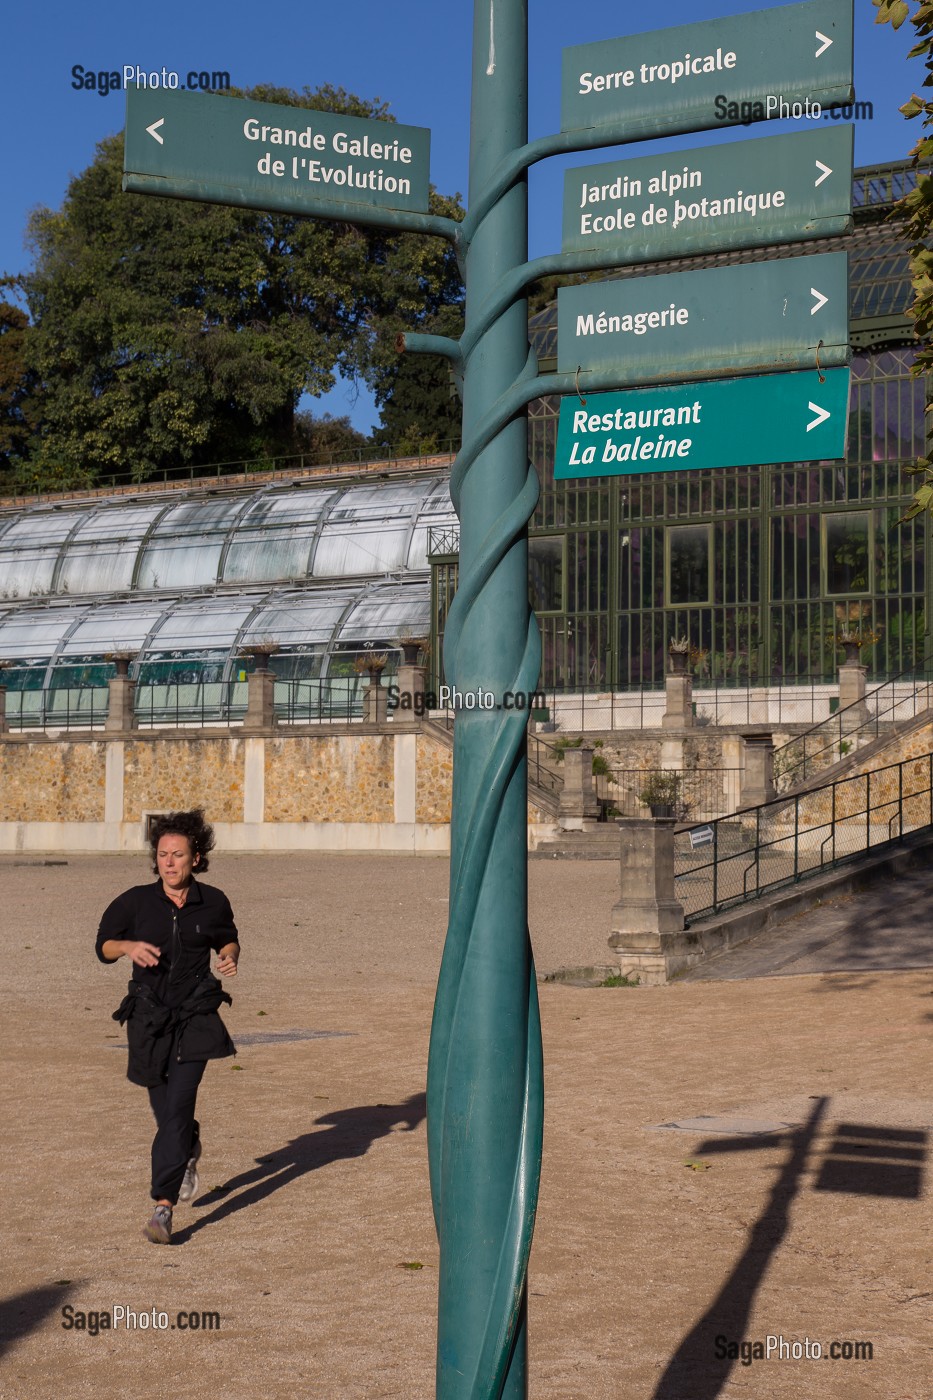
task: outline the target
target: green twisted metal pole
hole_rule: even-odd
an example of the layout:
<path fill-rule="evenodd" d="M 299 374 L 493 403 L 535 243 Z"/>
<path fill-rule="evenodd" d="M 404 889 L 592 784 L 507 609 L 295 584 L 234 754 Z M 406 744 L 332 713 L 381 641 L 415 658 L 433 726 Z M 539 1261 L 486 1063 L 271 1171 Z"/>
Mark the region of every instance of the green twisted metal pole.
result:
<path fill-rule="evenodd" d="M 464 444 L 452 474 L 451 491 L 461 522 L 458 590 L 446 625 L 445 678 L 464 695 L 486 690 L 499 708 L 460 708 L 455 725 L 450 917 L 432 1028 L 428 1078 L 428 1131 L 432 1196 L 440 1246 L 437 1370 L 439 1400 L 517 1400 L 527 1394 L 527 1270 L 540 1173 L 543 1103 L 541 1042 L 534 968 L 527 928 L 527 805 L 524 712 L 501 709 L 504 693 L 535 689 L 541 664 L 538 630 L 528 608 L 526 526 L 537 499 L 538 481 L 528 462 L 526 421 L 521 404 L 490 433 L 484 429 L 494 404 L 536 369 L 528 350 L 526 301 L 519 299 L 484 316 L 497 288 L 527 257 L 527 189 L 523 170 L 487 208 L 462 248 L 467 291 L 465 353 L 462 359 Z M 479 203 L 501 163 L 527 141 L 527 17 L 525 0 L 475 0 L 470 185 L 470 204 Z"/>

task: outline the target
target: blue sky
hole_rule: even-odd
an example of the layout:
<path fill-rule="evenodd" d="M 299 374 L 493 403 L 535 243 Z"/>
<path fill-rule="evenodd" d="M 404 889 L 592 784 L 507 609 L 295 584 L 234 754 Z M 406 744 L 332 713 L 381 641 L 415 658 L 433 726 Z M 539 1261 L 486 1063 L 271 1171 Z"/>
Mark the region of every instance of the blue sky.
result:
<path fill-rule="evenodd" d="M 96 72 L 137 64 L 144 69 L 197 70 L 226 70 L 237 87 L 266 83 L 297 88 L 327 83 L 388 102 L 398 121 L 432 129 L 431 179 L 440 190 L 467 192 L 472 4 L 464 0 L 345 0 L 340 5 L 287 0 L 261 5 L 202 0 L 195 4 L 166 0 L 144 6 L 124 0 L 87 0 L 82 4 L 9 5 L 4 20 L 0 120 L 4 196 L 0 204 L 0 272 L 20 272 L 30 265 L 23 239 L 27 218 L 35 206 L 59 207 L 70 179 L 92 160 L 96 142 L 124 125 L 124 94 L 74 90 L 72 66 Z M 560 53 L 566 46 L 619 37 L 651 28 L 652 13 L 667 27 L 750 10 L 749 0 L 671 0 L 661 9 L 612 0 L 589 0 L 579 8 L 562 0 L 529 0 L 530 135 L 543 136 L 560 128 Z M 922 81 L 922 63 L 905 59 L 915 31 L 875 25 L 872 0 L 855 0 L 855 82 L 857 99 L 872 102 L 873 119 L 855 124 L 856 165 L 903 158 L 919 135 L 917 123 L 907 123 L 896 109 Z M 580 165 L 608 159 L 605 150 L 546 162 L 531 171 L 530 255 L 559 251 L 563 168 L 570 163 Z M 638 146 L 631 154 L 800 129 L 799 123 L 771 123 Z M 349 414 L 366 431 L 375 419 L 369 396 L 345 385 L 311 407 Z"/>

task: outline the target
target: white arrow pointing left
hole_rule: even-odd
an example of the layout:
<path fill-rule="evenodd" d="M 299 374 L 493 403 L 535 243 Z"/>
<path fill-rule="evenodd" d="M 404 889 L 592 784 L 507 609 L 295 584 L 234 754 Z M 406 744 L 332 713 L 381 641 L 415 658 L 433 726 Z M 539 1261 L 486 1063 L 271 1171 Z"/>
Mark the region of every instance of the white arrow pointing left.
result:
<path fill-rule="evenodd" d="M 828 302 L 828 297 L 819 292 L 816 288 L 811 287 L 810 291 L 812 296 L 817 299 L 811 309 L 811 316 L 819 310 Z"/>
<path fill-rule="evenodd" d="M 822 162 L 818 159 L 814 162 L 821 173 L 815 181 L 815 187 L 818 187 L 832 172 L 832 168 Z"/>
<path fill-rule="evenodd" d="M 164 117 L 159 119 L 146 128 L 147 133 L 151 135 L 159 144 L 164 144 L 163 136 L 159 133 L 158 129 L 164 124 Z"/>
<path fill-rule="evenodd" d="M 820 46 L 815 52 L 815 57 L 820 57 L 834 42 L 832 38 L 828 37 L 821 32 L 817 30 L 814 35 L 818 40 L 822 41 Z"/>
<path fill-rule="evenodd" d="M 831 416 L 830 412 L 811 401 L 808 404 L 808 409 L 816 415 L 813 419 L 807 426 L 806 431 L 808 432 L 825 421 Z"/>

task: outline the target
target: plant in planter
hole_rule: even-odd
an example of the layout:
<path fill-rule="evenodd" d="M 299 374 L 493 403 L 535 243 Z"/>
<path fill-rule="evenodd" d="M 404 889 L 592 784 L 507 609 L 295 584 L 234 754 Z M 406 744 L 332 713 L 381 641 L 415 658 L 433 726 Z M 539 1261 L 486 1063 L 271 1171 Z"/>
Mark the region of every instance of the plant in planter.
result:
<path fill-rule="evenodd" d="M 858 626 L 857 628 L 846 628 L 837 635 L 837 644 L 843 647 L 845 654 L 845 665 L 859 665 L 861 648 L 876 643 L 880 638 L 880 633 L 871 629 L 863 630 Z"/>
<path fill-rule="evenodd" d="M 638 794 L 639 799 L 644 805 L 649 807 L 653 817 L 674 817 L 681 802 L 682 790 L 681 775 L 675 771 L 663 770 L 650 770 L 646 773 L 644 783 Z"/>
<path fill-rule="evenodd" d="M 669 640 L 669 653 L 671 664 L 671 670 L 676 674 L 681 674 L 685 672 L 691 651 L 691 645 L 688 637 L 676 635 Z"/>
<path fill-rule="evenodd" d="M 368 674 L 371 684 L 378 684 L 381 674 L 388 662 L 388 654 L 365 653 L 357 657 L 353 663 L 354 669 L 358 675 Z"/>

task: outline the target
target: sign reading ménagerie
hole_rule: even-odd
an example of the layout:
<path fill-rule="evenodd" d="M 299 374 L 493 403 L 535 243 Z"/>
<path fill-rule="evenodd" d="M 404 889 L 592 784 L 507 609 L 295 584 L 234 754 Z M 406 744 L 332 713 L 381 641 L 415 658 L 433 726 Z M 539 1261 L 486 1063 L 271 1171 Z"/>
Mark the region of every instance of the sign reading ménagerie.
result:
<path fill-rule="evenodd" d="M 720 377 L 734 372 L 796 369 L 848 363 L 847 253 L 830 253 L 564 287 L 558 290 L 558 371 L 574 371 L 580 368 L 611 376 L 612 385 L 638 384 L 664 378 L 679 380 Z"/>
<path fill-rule="evenodd" d="M 682 151 L 569 170 L 565 174 L 562 250 L 617 250 L 620 259 L 643 259 L 766 244 L 846 232 L 851 225 L 852 126 L 842 126 Z"/>
<path fill-rule="evenodd" d="M 820 114 L 819 107 L 852 100 L 853 0 L 806 0 L 800 3 L 573 47 L 562 52 L 562 131 L 625 124 L 626 135 L 682 132 L 771 118 Z M 803 104 L 799 115 L 793 104 Z"/>
<path fill-rule="evenodd" d="M 592 394 L 583 406 L 577 397 L 564 397 L 561 404 L 554 476 L 558 479 L 843 458 L 846 452 L 850 370 L 839 368 L 825 371 L 822 383 L 815 371 L 763 375 L 617 393 Z"/>
<path fill-rule="evenodd" d="M 425 129 L 277 104 L 182 92 L 128 88 L 123 189 L 130 191 L 161 193 L 262 209 L 285 210 L 303 214 L 330 214 L 334 204 L 351 203 L 424 213 L 428 208 L 430 132 Z"/>

